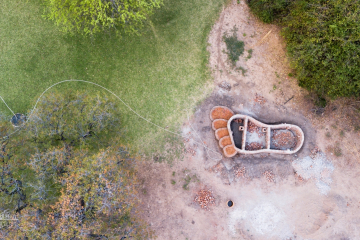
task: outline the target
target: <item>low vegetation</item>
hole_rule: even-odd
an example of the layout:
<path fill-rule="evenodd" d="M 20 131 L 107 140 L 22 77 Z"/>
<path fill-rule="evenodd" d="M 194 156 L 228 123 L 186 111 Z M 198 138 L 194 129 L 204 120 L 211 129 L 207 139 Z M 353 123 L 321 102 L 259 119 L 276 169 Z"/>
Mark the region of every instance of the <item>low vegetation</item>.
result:
<path fill-rule="evenodd" d="M 226 52 L 228 56 L 228 58 L 232 65 L 235 66 L 236 61 L 238 61 L 240 56 L 244 53 L 244 42 L 237 39 L 237 29 L 234 27 L 231 32 L 233 33 L 230 35 L 229 36 L 227 32 L 223 37 L 223 41 L 225 42 L 227 50 Z"/>
<path fill-rule="evenodd" d="M 288 11 L 287 12 L 287 7 L 289 6 L 292 1 L 290 0 L 247 0 L 248 3 L 253 12 L 264 22 L 266 23 L 270 23 L 278 19 L 282 16 L 285 16 Z"/>
<path fill-rule="evenodd" d="M 283 27 L 283 33 L 287 43 L 287 48 L 300 85 L 316 93 L 321 97 L 358 96 L 360 95 L 360 25 L 358 24 L 360 20 L 360 6 L 356 0 L 345 1 L 345 0 L 324 1 L 320 0 L 296 0 L 292 1 L 284 0 L 249 0 L 249 5 L 255 14 L 261 19 L 266 22 L 270 22 L 274 21 Z"/>

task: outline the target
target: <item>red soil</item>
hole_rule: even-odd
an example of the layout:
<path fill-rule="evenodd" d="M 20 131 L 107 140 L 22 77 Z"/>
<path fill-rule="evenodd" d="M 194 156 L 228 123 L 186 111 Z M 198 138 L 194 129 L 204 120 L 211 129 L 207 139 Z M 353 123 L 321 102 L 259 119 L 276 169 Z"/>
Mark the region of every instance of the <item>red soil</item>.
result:
<path fill-rule="evenodd" d="M 225 136 L 229 136 L 229 133 L 227 128 L 221 128 L 217 130 L 216 129 L 215 135 L 217 140 L 218 140 L 224 137 Z"/>
<path fill-rule="evenodd" d="M 228 145 L 231 145 L 232 143 L 231 138 L 228 136 L 224 136 L 226 137 L 221 138 L 219 142 L 220 147 L 222 148 Z"/>
<path fill-rule="evenodd" d="M 227 120 L 221 119 L 215 119 L 213 122 L 213 127 L 215 130 L 221 128 L 226 128 L 227 126 Z"/>
<path fill-rule="evenodd" d="M 225 156 L 230 157 L 234 156 L 236 153 L 236 151 L 233 145 L 229 145 L 229 146 L 224 147 L 224 152 Z"/>
<path fill-rule="evenodd" d="M 223 107 L 215 107 L 211 112 L 211 117 L 213 120 L 216 119 L 224 119 L 229 120 L 234 114 L 230 109 Z"/>

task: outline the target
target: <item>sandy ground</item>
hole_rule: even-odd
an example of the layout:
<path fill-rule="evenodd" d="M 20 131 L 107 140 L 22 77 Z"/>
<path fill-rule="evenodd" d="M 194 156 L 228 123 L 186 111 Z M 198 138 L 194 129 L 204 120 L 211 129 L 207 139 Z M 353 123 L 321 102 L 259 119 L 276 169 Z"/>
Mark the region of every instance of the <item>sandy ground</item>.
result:
<path fill-rule="evenodd" d="M 296 79 L 287 76 L 291 71 L 285 54 L 284 43 L 276 26 L 262 24 L 250 14 L 247 5 L 242 1 L 238 5 L 236 1 L 225 8 L 209 37 L 210 66 L 213 71 L 215 90 L 197 109 L 189 122 L 184 123 L 182 130 L 187 137 L 184 141 L 184 158 L 174 160 L 172 164 L 155 161 L 144 161 L 140 167 L 140 174 L 143 181 L 142 201 L 143 219 L 149 222 L 159 239 L 320 239 L 360 239 L 360 170 L 359 132 L 353 131 L 356 119 L 352 116 L 350 100 L 339 100 L 332 102 L 322 112 L 314 113 L 315 109 L 307 92 L 297 86 Z M 247 114 L 265 123 L 289 123 L 298 125 L 304 130 L 305 141 L 301 150 L 295 155 L 273 155 L 269 154 L 247 155 L 237 155 L 230 159 L 224 158 L 214 136 L 209 117 L 210 108 L 218 105 L 227 106 L 237 113 Z M 252 58 L 246 59 L 247 51 L 236 64 L 247 70 L 245 76 L 239 71 L 235 71 L 227 61 L 226 49 L 222 37 L 225 32 L 229 32 L 236 25 L 238 38 L 245 42 L 245 50 L 253 49 Z M 215 204 L 208 210 L 203 209 L 193 200 L 200 189 L 210 189 L 215 199 Z M 256 96 L 261 96 L 266 102 L 261 104 L 255 101 Z M 230 209 L 227 205 L 229 199 L 235 203 Z"/>

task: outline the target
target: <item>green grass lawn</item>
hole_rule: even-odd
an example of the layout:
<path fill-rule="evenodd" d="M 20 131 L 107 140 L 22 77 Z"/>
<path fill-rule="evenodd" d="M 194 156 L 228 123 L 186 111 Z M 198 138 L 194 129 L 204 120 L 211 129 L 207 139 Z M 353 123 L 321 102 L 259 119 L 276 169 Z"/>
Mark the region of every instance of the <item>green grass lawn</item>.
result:
<path fill-rule="evenodd" d="M 207 65 L 208 55 L 206 50 L 208 34 L 225 0 L 165 0 L 165 5 L 151 17 L 154 28 L 146 27 L 142 36 L 129 36 L 117 37 L 113 35 L 104 34 L 90 38 L 69 36 L 63 33 L 50 21 L 42 19 L 41 0 L 2 0 L 0 4 L 0 94 L 15 112 L 25 113 L 30 109 L 39 95 L 49 86 L 59 81 L 67 79 L 81 79 L 101 84 L 117 94 L 140 114 L 157 124 L 177 131 L 185 117 L 185 110 L 189 109 L 206 96 L 210 89 L 208 85 L 211 79 Z M 124 129 L 124 142 L 133 146 L 137 149 L 143 148 L 148 149 L 153 146 L 162 148 L 164 141 L 163 132 L 140 119 L 119 103 Z M 100 91 L 96 87 L 79 83 L 66 83 L 55 88 L 63 92 L 69 89 L 85 89 L 89 91 Z M 3 103 L 0 103 L 0 111 L 10 114 Z"/>

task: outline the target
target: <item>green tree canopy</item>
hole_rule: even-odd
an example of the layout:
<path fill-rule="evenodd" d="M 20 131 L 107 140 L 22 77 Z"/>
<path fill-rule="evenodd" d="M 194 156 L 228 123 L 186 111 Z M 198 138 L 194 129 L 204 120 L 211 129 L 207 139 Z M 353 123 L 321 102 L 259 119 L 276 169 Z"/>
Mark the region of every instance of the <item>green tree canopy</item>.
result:
<path fill-rule="evenodd" d="M 287 41 L 287 47 L 293 63 L 293 67 L 297 70 L 297 75 L 300 86 L 315 91 L 318 95 L 334 97 L 343 96 L 359 96 L 360 92 L 360 5 L 357 0 L 333 0 L 329 1 L 313 0 L 305 1 L 294 1 L 291 6 L 291 10 L 289 15 L 282 20 L 285 26 L 283 33 Z"/>
<path fill-rule="evenodd" d="M 328 96 L 332 97 L 345 96 L 360 96 L 360 5 L 358 0 L 248 0 L 251 8 L 263 21 L 268 22 L 275 20 L 279 24 L 283 26 L 283 33 L 287 43 L 287 47 L 291 62 L 296 71 L 300 86 L 304 87 L 314 92 L 320 96 Z"/>
<path fill-rule="evenodd" d="M 0 235 L 2 239 L 116 239 L 128 238 L 139 239 L 146 239 L 151 236 L 146 224 L 137 217 L 135 207 L 139 202 L 137 194 L 136 159 L 128 154 L 127 148 L 120 144 L 121 128 L 116 106 L 106 96 L 98 94 L 88 94 L 70 91 L 64 94 L 56 92 L 39 101 L 38 107 L 32 114 L 28 114 L 28 121 L 16 134 L 8 135 L 15 130 L 4 116 L 0 118 L 0 211 L 5 211 L 16 216 L 16 221 L 3 221 L 0 230 Z"/>
<path fill-rule="evenodd" d="M 127 33 L 138 33 L 139 29 L 143 26 L 144 21 L 152 14 L 155 8 L 159 8 L 162 4 L 164 0 L 44 0 L 45 2 L 46 10 L 45 17 L 52 20 L 66 32 L 79 32 L 87 35 L 102 31 L 109 29 L 113 29 Z"/>

